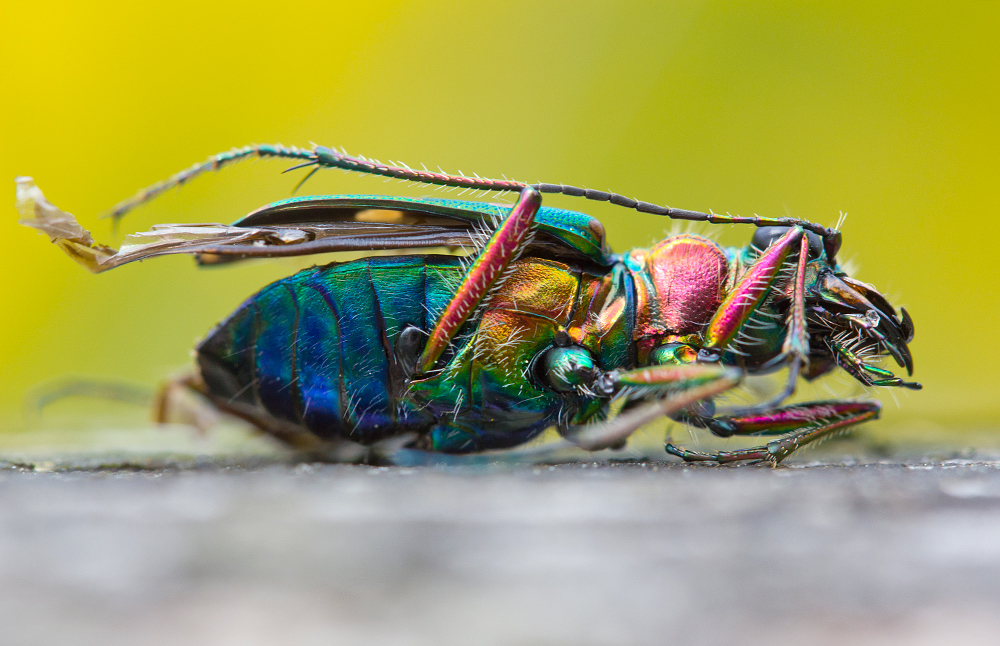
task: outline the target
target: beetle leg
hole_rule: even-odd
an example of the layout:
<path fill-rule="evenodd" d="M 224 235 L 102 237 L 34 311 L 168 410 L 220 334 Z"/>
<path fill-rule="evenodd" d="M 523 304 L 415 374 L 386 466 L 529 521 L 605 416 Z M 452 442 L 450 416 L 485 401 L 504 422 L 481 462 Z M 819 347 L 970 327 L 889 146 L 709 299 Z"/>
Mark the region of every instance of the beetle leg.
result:
<path fill-rule="evenodd" d="M 782 267 L 794 248 L 798 245 L 798 258 L 792 280 L 792 302 L 789 309 L 787 325 L 788 329 L 779 361 L 789 363 L 789 373 L 783 390 L 770 400 L 744 410 L 766 410 L 779 404 L 794 392 L 800 371 L 808 365 L 809 341 L 805 317 L 805 290 L 804 281 L 809 248 L 808 241 L 801 228 L 796 227 L 791 229 L 766 249 L 762 255 L 750 266 L 727 296 L 708 325 L 705 336 L 706 344 L 702 359 L 717 360 L 722 354 L 737 338 L 747 323 L 772 290 Z"/>
<path fill-rule="evenodd" d="M 627 388 L 660 390 L 670 388 L 671 392 L 626 411 L 611 420 L 575 427 L 566 432 L 562 441 L 543 444 L 522 449 L 487 451 L 466 455 L 452 455 L 405 448 L 385 456 L 388 461 L 401 466 L 431 466 L 484 467 L 501 464 L 520 464 L 557 463 L 577 461 L 581 458 L 580 449 L 591 452 L 621 446 L 632 433 L 645 424 L 678 411 L 699 401 L 716 395 L 737 384 L 742 376 L 738 370 L 712 365 L 688 365 L 684 366 L 656 366 L 628 371 L 607 373 L 603 378 L 607 386 L 619 390 Z"/>
<path fill-rule="evenodd" d="M 785 261 L 800 239 L 804 238 L 802 229 L 797 227 L 791 229 L 772 244 L 764 252 L 746 271 L 724 300 L 709 323 L 705 333 L 705 349 L 718 358 L 738 336 L 754 313 L 764 301 L 771 290 Z M 698 357 L 705 361 L 707 357 Z"/>
<path fill-rule="evenodd" d="M 465 274 L 457 290 L 436 322 L 417 365 L 417 372 L 426 373 L 431 370 L 460 328 L 475 311 L 522 249 L 530 231 L 541 202 L 540 193 L 530 188 L 525 188 L 508 216 L 492 235 Z"/>
<path fill-rule="evenodd" d="M 764 445 L 732 451 L 722 451 L 711 453 L 692 451 L 667 443 L 665 447 L 667 453 L 681 458 L 687 462 L 707 461 L 722 464 L 740 461 L 768 462 L 775 466 L 798 448 L 861 423 L 878 417 L 882 405 L 873 401 L 854 402 L 848 401 L 830 401 L 795 405 L 776 409 L 760 415 L 729 416 L 715 419 L 722 431 L 711 428 L 716 434 L 724 436 L 738 435 L 761 436 L 787 434 Z"/>
<path fill-rule="evenodd" d="M 221 411 L 202 394 L 200 378 L 192 374 L 168 382 L 162 385 L 155 396 L 152 408 L 153 421 L 158 424 L 169 424 L 173 423 L 191 426 L 201 433 L 205 433 L 220 422 Z"/>
<path fill-rule="evenodd" d="M 694 364 L 685 366 L 655 366 L 609 375 L 616 388 L 684 388 L 627 410 L 612 419 L 570 429 L 565 434 L 566 439 L 585 450 L 594 451 L 622 444 L 628 437 L 642 426 L 661 417 L 670 415 L 701 401 L 714 396 L 738 384 L 742 375 L 738 370 L 716 366 Z"/>
<path fill-rule="evenodd" d="M 251 158 L 267 159 L 271 158 L 295 160 L 301 162 L 284 172 L 307 167 L 314 167 L 296 188 L 296 191 L 318 168 L 334 168 L 425 184 L 490 191 L 521 191 L 530 186 L 523 182 L 472 177 L 414 169 L 404 165 L 383 163 L 369 158 L 349 155 L 325 146 L 314 145 L 312 150 L 278 144 L 253 144 L 210 156 L 202 162 L 197 163 L 167 179 L 145 188 L 113 207 L 109 214 L 117 222 L 129 211 L 151 200 L 170 189 L 180 186 L 209 171 L 217 171 L 234 163 Z"/>
<path fill-rule="evenodd" d="M 794 393 L 800 372 L 809 366 L 809 337 L 806 325 L 805 292 L 804 282 L 809 249 L 807 237 L 803 235 L 800 239 L 799 255 L 795 273 L 792 280 L 792 297 L 787 319 L 787 329 L 780 360 L 789 361 L 789 370 L 785 385 L 779 393 L 769 400 L 752 407 L 752 410 L 766 410 L 780 404 Z"/>
<path fill-rule="evenodd" d="M 188 376 L 169 382 L 162 387 L 154 405 L 154 421 L 160 423 L 179 422 L 193 425 L 200 430 L 207 419 L 206 411 L 211 410 L 217 420 L 220 412 L 241 419 L 299 451 L 319 451 L 323 449 L 323 440 L 298 425 L 272 417 L 259 407 L 213 395 L 199 375 Z M 200 418 L 191 416 L 195 410 Z M 193 405 L 192 400 L 199 402 Z"/>
<path fill-rule="evenodd" d="M 809 251 L 809 241 L 803 234 L 800 238 L 799 255 L 795 273 L 793 277 L 791 306 L 788 315 L 786 337 L 783 346 L 783 354 L 801 361 L 804 368 L 808 363 L 809 351 L 809 338 L 806 325 L 805 292 L 805 277 Z"/>
<path fill-rule="evenodd" d="M 24 400 L 26 414 L 40 416 L 45 408 L 64 399 L 75 397 L 94 398 L 134 405 L 148 408 L 153 398 L 153 392 L 145 387 L 122 382 L 109 382 L 90 379 L 70 378 L 40 385 L 32 390 Z"/>

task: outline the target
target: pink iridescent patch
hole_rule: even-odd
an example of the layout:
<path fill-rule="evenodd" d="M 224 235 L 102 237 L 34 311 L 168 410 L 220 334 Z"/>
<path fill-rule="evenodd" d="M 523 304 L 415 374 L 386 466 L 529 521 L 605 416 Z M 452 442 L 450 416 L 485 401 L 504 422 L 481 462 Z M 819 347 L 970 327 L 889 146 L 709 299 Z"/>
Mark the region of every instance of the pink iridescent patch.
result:
<path fill-rule="evenodd" d="M 652 281 L 655 293 L 654 311 L 656 319 L 654 323 L 661 333 L 666 332 L 680 334 L 700 332 L 708 323 L 722 302 L 722 293 L 728 270 L 727 258 L 717 244 L 707 239 L 692 235 L 680 235 L 663 240 L 652 249 L 646 259 L 646 267 Z"/>

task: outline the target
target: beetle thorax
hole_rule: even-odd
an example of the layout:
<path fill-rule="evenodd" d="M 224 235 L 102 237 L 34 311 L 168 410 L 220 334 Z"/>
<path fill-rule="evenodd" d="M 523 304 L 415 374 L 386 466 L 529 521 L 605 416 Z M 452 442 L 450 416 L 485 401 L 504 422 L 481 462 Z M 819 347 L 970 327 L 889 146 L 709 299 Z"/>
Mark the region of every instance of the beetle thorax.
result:
<path fill-rule="evenodd" d="M 653 341 L 669 336 L 700 335 L 721 304 L 729 269 L 726 255 L 716 243 L 703 237 L 694 235 L 677 235 L 661 241 L 651 249 L 636 249 L 629 252 L 626 262 L 634 274 L 638 298 L 636 339 L 644 338 Z"/>

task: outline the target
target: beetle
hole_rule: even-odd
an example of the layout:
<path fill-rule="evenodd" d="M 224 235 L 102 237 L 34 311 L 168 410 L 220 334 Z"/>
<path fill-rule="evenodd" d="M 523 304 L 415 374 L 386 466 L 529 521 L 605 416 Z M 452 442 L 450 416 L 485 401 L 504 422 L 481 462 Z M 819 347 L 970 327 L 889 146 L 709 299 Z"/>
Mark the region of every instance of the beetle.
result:
<path fill-rule="evenodd" d="M 265 287 L 224 320 L 197 346 L 197 372 L 165 389 L 160 415 L 176 389 L 192 390 L 218 410 L 246 420 L 295 447 L 313 451 L 351 444 L 374 445 L 404 437 L 389 459 L 399 462 L 418 456 L 488 452 L 520 446 L 554 425 L 566 445 L 593 451 L 622 446 L 637 428 L 662 416 L 724 436 L 757 436 L 769 439 L 761 447 L 704 453 L 666 443 L 666 452 L 687 461 L 778 463 L 799 447 L 879 416 L 880 403 L 868 400 L 836 400 L 786 404 L 800 378 L 811 380 L 839 368 L 866 386 L 921 388 L 875 363 L 888 356 L 912 375 L 913 322 L 904 308 L 898 312 L 874 287 L 853 279 L 837 264 L 841 233 L 801 219 L 733 216 L 669 208 L 602 191 L 448 174 L 383 163 L 322 146 L 252 145 L 218 154 L 136 194 L 111 210 L 116 223 L 131 209 L 199 175 L 251 157 L 298 160 L 290 170 L 334 168 L 446 187 L 517 193 L 514 205 L 444 199 L 359 195 L 293 197 L 264 206 L 232 224 L 159 225 L 149 232 L 129 236 L 120 250 L 99 244 L 71 216 L 50 204 L 30 178 L 17 178 L 17 201 L 23 224 L 36 228 L 91 271 L 99 272 L 137 260 L 175 253 L 193 254 L 201 265 L 339 251 L 464 247 L 469 254 L 379 256 L 309 268 Z M 748 246 L 727 249 L 698 234 L 673 235 L 648 248 L 612 254 L 601 223 L 587 214 L 542 206 L 543 193 L 583 197 L 677 220 L 757 226 Z M 788 370 L 784 388 L 771 399 L 738 408 L 717 409 L 715 399 L 748 377 L 782 370 Z"/>

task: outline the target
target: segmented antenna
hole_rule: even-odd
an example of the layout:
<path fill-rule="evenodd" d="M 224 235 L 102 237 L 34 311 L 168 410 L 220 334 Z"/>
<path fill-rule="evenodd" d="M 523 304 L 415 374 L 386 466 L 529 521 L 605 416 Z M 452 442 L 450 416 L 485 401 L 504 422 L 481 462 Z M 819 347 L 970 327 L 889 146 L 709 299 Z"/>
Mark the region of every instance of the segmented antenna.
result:
<path fill-rule="evenodd" d="M 559 184 L 540 183 L 532 184 L 506 179 L 501 180 L 414 169 L 404 165 L 387 164 L 357 156 L 352 156 L 328 147 L 316 145 L 311 150 L 275 145 L 251 145 L 215 155 L 161 182 L 144 189 L 112 208 L 109 215 L 117 222 L 129 211 L 168 190 L 180 185 L 208 171 L 215 171 L 238 161 L 252 157 L 296 159 L 302 161 L 284 172 L 315 166 L 297 188 L 320 168 L 334 168 L 432 185 L 487 191 L 518 192 L 529 186 L 544 194 L 559 194 L 605 202 L 646 213 L 682 220 L 720 224 L 750 224 L 758 227 L 771 226 L 799 226 L 822 237 L 828 258 L 832 261 L 840 247 L 841 237 L 840 231 L 801 219 L 786 217 L 736 216 L 671 208 L 633 199 L 619 194 Z"/>
<path fill-rule="evenodd" d="M 208 171 L 217 171 L 227 166 L 248 158 L 285 158 L 309 160 L 315 155 L 312 151 L 276 144 L 274 145 L 250 145 L 239 148 L 234 148 L 229 151 L 210 156 L 205 160 L 173 175 L 167 179 L 140 190 L 131 197 L 117 204 L 109 211 L 108 216 L 114 220 L 115 224 L 123 218 L 126 213 L 171 189 L 182 185 L 194 178 Z"/>

